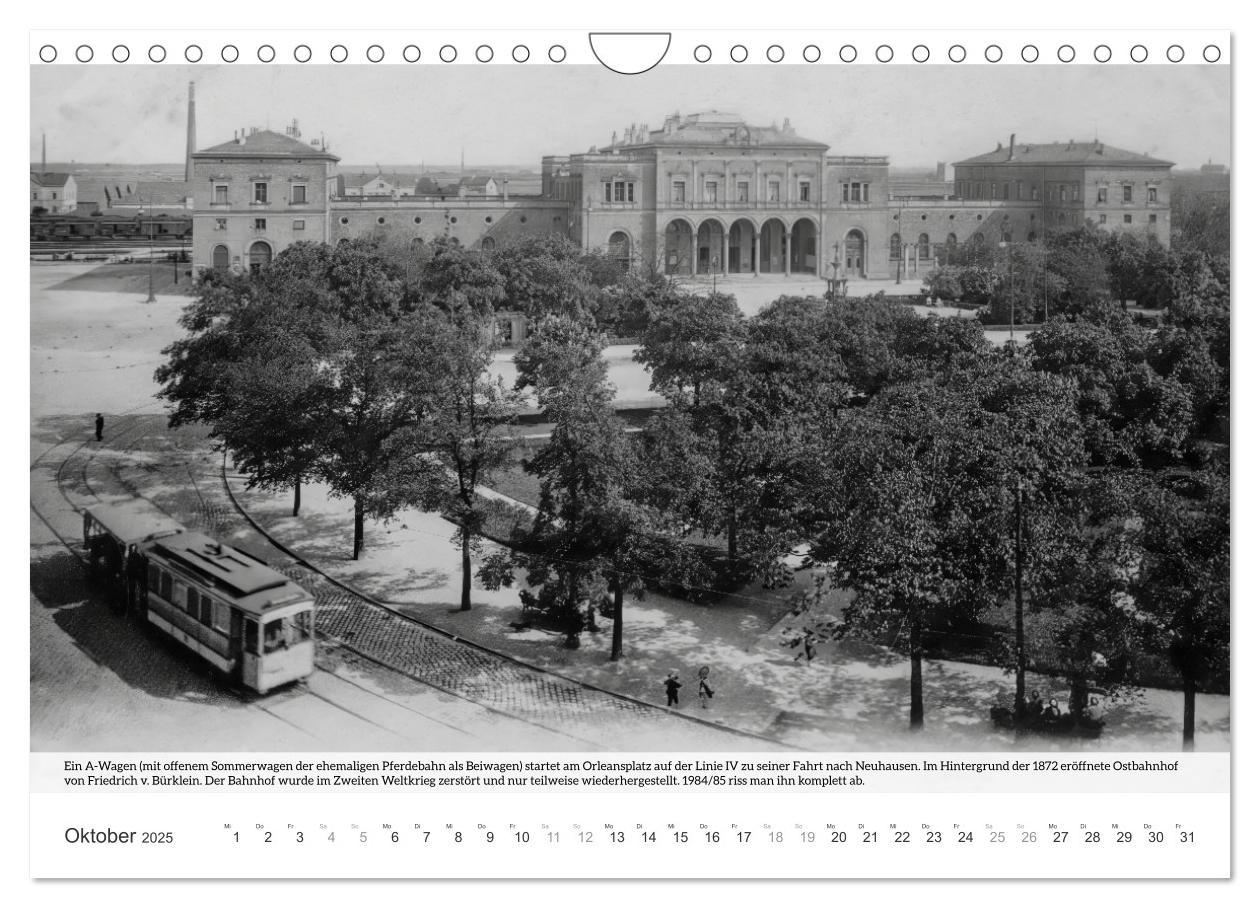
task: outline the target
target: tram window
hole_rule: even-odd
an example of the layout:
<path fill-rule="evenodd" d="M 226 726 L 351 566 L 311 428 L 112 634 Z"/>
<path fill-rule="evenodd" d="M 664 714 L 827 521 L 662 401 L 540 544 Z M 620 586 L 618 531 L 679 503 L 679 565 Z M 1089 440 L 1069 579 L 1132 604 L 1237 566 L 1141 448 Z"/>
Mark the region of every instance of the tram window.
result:
<path fill-rule="evenodd" d="M 310 612 L 271 621 L 265 625 L 264 638 L 264 654 L 287 648 L 310 638 Z"/>
<path fill-rule="evenodd" d="M 160 571 L 156 565 L 150 564 L 148 568 L 148 580 L 149 588 L 155 590 L 159 589 L 160 585 Z"/>
<path fill-rule="evenodd" d="M 195 618 L 199 615 L 199 595 L 197 591 L 193 589 L 188 589 L 186 598 L 187 606 L 186 611 Z"/>
<path fill-rule="evenodd" d="M 226 605 L 215 602 L 213 605 L 213 627 L 218 630 L 227 633 L 230 627 L 230 609 Z"/>
<path fill-rule="evenodd" d="M 160 575 L 160 584 L 159 595 L 168 602 L 172 601 L 172 576 L 164 571 Z"/>
<path fill-rule="evenodd" d="M 252 620 L 245 620 L 244 647 L 245 651 L 251 653 L 258 653 L 258 626 L 256 621 Z"/>
<path fill-rule="evenodd" d="M 212 602 L 208 596 L 202 595 L 200 598 L 200 622 L 208 626 L 212 624 L 213 606 Z"/>

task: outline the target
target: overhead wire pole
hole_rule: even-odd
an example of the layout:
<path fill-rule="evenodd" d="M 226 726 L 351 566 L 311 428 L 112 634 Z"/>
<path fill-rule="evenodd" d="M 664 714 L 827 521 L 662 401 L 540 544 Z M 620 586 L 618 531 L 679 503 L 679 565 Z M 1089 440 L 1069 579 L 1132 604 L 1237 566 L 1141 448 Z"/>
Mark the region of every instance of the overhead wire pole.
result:
<path fill-rule="evenodd" d="M 149 206 L 149 236 L 150 238 L 148 262 L 148 296 L 145 303 L 155 303 L 156 299 L 154 291 L 153 261 L 154 251 L 154 225 L 152 209 L 152 197 L 150 197 Z M 141 201 L 143 206 L 143 198 Z"/>

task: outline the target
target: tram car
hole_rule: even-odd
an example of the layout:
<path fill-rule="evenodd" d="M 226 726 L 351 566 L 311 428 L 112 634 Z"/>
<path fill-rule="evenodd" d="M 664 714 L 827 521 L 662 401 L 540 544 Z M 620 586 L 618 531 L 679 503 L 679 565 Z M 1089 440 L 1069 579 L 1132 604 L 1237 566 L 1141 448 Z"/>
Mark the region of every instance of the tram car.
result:
<path fill-rule="evenodd" d="M 238 683 L 262 694 L 310 675 L 314 669 L 314 603 L 311 595 L 284 575 L 249 554 L 184 527 L 146 501 L 92 506 L 83 515 L 84 542 L 89 555 L 89 573 L 110 586 L 119 607 L 158 629 Z"/>

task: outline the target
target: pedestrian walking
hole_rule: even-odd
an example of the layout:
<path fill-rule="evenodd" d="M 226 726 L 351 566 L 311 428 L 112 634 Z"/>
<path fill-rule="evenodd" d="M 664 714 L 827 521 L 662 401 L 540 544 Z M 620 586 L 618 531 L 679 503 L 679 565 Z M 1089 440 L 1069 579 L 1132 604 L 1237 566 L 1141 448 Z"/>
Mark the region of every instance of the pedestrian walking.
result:
<path fill-rule="evenodd" d="M 708 680 L 709 676 L 709 668 L 705 666 L 698 671 L 699 679 L 698 696 L 702 709 L 707 709 L 710 700 L 713 698 L 714 692 Z"/>
<path fill-rule="evenodd" d="M 679 705 L 679 691 L 682 685 L 677 671 L 670 671 L 664 683 L 667 694 L 667 706 L 673 707 Z"/>
<path fill-rule="evenodd" d="M 103 440 L 103 431 L 105 423 L 102 413 L 97 412 L 95 420 L 95 438 L 98 442 Z"/>

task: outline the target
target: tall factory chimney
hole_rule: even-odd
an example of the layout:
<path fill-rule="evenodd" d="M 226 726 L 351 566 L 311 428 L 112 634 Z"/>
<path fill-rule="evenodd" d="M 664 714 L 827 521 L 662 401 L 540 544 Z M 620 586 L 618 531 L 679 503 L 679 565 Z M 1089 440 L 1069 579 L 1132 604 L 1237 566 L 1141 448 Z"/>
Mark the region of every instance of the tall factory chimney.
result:
<path fill-rule="evenodd" d="M 41 175 L 46 174 L 46 133 L 41 133 Z"/>
<path fill-rule="evenodd" d="M 186 152 L 185 182 L 191 182 L 193 177 L 192 170 L 192 156 L 196 149 L 195 87 L 195 83 L 190 82 L 188 92 L 188 106 Z"/>

